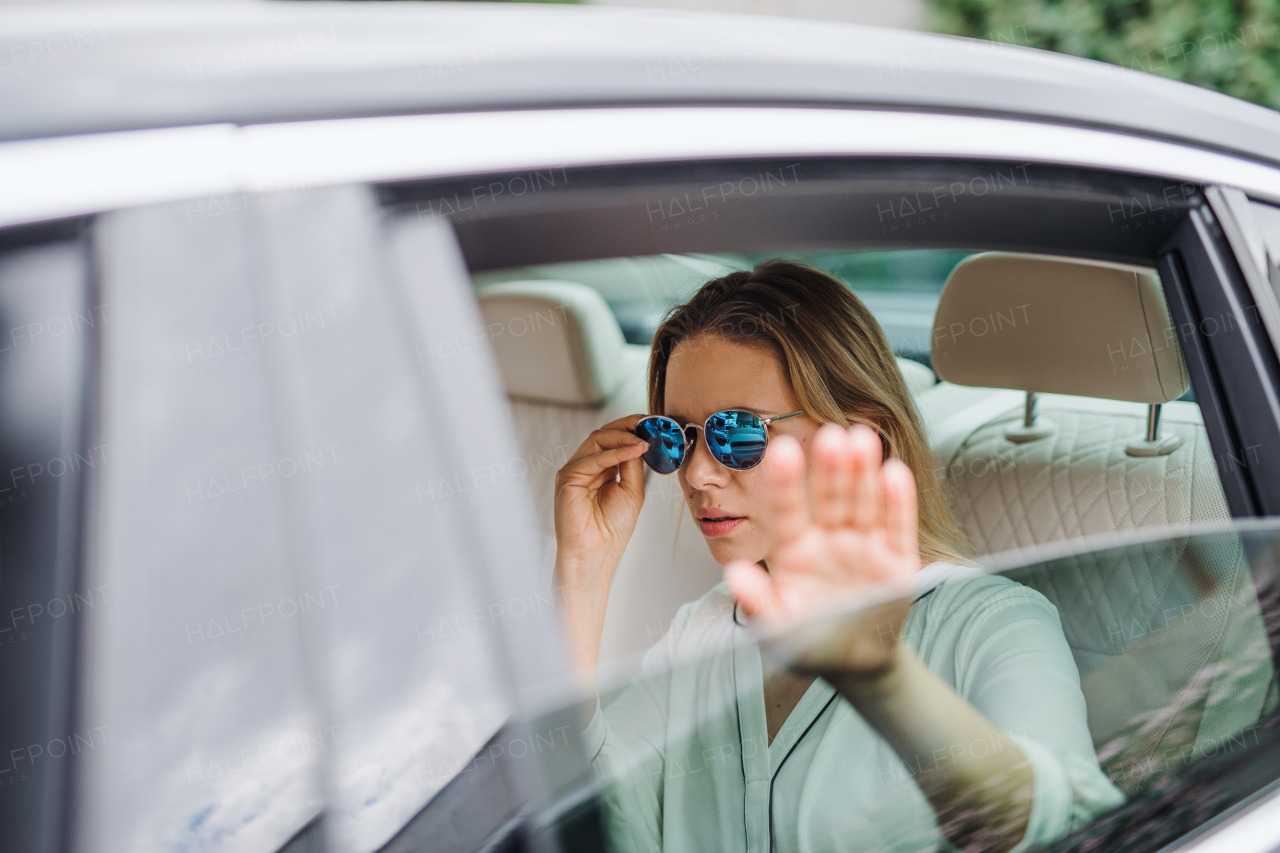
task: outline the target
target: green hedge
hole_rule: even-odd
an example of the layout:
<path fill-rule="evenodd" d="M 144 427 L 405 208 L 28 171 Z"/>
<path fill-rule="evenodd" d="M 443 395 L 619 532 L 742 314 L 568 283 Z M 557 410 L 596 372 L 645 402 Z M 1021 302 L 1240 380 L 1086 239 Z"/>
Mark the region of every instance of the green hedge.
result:
<path fill-rule="evenodd" d="M 1029 0 L 928 0 L 939 32 L 1026 45 L 1103 61 L 1200 85 L 1280 110 L 1280 0 Z"/>

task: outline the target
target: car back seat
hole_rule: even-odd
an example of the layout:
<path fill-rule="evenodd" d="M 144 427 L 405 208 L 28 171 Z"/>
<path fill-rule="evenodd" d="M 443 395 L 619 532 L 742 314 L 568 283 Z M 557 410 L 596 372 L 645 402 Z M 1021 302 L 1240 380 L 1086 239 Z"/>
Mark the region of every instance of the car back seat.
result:
<path fill-rule="evenodd" d="M 1026 549 L 1025 562 L 1034 560 L 1034 550 L 1057 540 L 1112 534 L 1153 526 L 1185 530 L 1189 524 L 1230 518 L 1198 408 L 1174 402 L 1190 385 L 1158 279 L 1148 270 L 1102 263 L 990 252 L 959 264 L 945 284 L 934 326 L 933 365 L 944 382 L 922 397 L 920 404 L 958 521 L 979 554 Z M 1235 664 L 1245 650 L 1265 648 L 1265 634 L 1237 537 L 1228 535 L 1209 548 L 1182 539 L 1092 558 L 1059 560 L 1015 575 L 1055 603 L 1081 675 L 1094 742 L 1112 779 L 1127 793 L 1142 787 L 1161 766 L 1154 757 L 1220 739 L 1258 715 L 1274 677 L 1267 654 L 1244 675 Z M 1163 406 L 1159 439 L 1146 441 L 1152 405 Z M 1026 417 L 1028 391 L 1038 395 L 1034 423 Z M 1216 676 L 1231 670 L 1232 691 L 1225 691 Z"/>

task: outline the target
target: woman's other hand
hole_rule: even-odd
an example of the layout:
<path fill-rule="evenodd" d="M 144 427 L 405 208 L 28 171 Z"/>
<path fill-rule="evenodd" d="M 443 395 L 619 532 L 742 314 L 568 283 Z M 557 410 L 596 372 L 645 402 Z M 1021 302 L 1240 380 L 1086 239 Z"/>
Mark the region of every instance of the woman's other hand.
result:
<path fill-rule="evenodd" d="M 822 675 L 895 751 L 908 767 L 919 768 L 914 777 L 935 810 L 938 826 L 955 846 L 965 850 L 1008 851 L 1027 833 L 1035 790 L 1035 778 L 1027 757 L 1015 743 L 1002 750 L 953 752 L 952 744 L 997 743 L 1005 736 L 980 712 L 926 666 L 897 638 L 911 602 L 912 580 L 919 568 L 916 491 L 910 469 L 897 459 L 882 463 L 881 441 L 871 429 L 858 425 L 849 430 L 826 424 L 813 439 L 808 501 L 805 494 L 805 459 L 798 443 L 780 438 L 769 471 L 775 543 L 766 572 L 759 564 L 736 563 L 726 567 L 726 579 L 745 610 L 771 627 L 789 628 L 769 642 L 778 644 L 795 669 Z M 871 606 L 822 619 L 820 612 L 875 586 L 881 587 Z M 948 756 L 945 772 L 939 768 L 938 755 Z"/>
<path fill-rule="evenodd" d="M 780 436 L 769 449 L 764 473 L 770 497 L 770 525 L 774 543 L 765 568 L 742 560 L 726 566 L 725 579 L 747 615 L 774 629 L 798 624 L 823 610 L 852 598 L 859 590 L 879 586 L 885 593 L 902 592 L 890 601 L 849 616 L 815 622 L 818 632 L 802 631 L 803 643 L 793 664 L 798 668 L 819 673 L 840 672 L 852 675 L 882 675 L 893 668 L 899 630 L 909 608 L 911 583 L 921 566 L 917 533 L 917 502 L 914 478 L 908 466 L 895 458 L 882 463 L 882 445 L 875 431 L 860 424 L 848 429 L 828 423 L 814 436 L 809 492 L 806 497 L 806 461 L 799 443 L 787 436 Z"/>
<path fill-rule="evenodd" d="M 594 431 L 557 473 L 555 486 L 554 517 L 557 546 L 555 582 L 564 604 L 564 619 L 569 651 L 577 668 L 589 677 L 597 662 L 607 599 L 614 570 L 635 529 L 644 498 L 643 465 L 641 457 L 649 445 L 632 432 L 644 415 L 633 415 L 613 421 Z"/>

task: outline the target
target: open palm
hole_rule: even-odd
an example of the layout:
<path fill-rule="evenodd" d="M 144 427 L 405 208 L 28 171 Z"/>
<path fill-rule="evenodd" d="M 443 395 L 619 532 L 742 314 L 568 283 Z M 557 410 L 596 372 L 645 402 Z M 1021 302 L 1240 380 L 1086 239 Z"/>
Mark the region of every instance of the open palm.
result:
<path fill-rule="evenodd" d="M 769 499 L 769 527 L 773 543 L 766 567 L 740 560 L 726 566 L 725 579 L 746 614 L 768 629 L 797 627 L 806 639 L 793 664 L 800 669 L 815 671 L 875 672 L 892 663 L 897 635 L 907 611 L 912 580 L 920 568 L 915 482 L 909 467 L 895 458 L 882 463 L 882 446 L 876 432 L 861 424 L 847 430 L 831 423 L 821 428 L 814 440 L 812 471 L 806 496 L 805 456 L 798 442 L 782 435 L 770 446 L 764 473 Z M 814 615 L 867 595 L 888 599 L 879 606 L 833 620 L 813 620 Z"/>

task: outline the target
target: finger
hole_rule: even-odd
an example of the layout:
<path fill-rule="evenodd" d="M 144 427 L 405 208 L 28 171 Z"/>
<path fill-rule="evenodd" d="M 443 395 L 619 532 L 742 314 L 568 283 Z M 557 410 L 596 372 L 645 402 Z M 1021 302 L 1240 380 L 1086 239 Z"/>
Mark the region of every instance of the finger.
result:
<path fill-rule="evenodd" d="M 883 466 L 882 481 L 885 494 L 885 527 L 889 545 L 901 554 L 910 555 L 919 552 L 918 533 L 918 500 L 914 477 L 909 467 L 899 459 L 890 459 Z"/>
<path fill-rule="evenodd" d="M 647 442 L 630 431 L 604 428 L 593 431 L 570 458 L 570 462 L 595 454 L 608 449 L 626 447 L 634 445 L 648 447 Z"/>
<path fill-rule="evenodd" d="M 565 479 L 575 482 L 592 481 L 609 469 L 631 460 L 638 460 L 649 447 L 646 443 L 642 442 L 637 445 L 630 445 L 606 450 L 572 460 L 560 471 Z"/>
<path fill-rule="evenodd" d="M 815 459 L 810 479 L 811 509 L 815 523 L 829 527 L 834 527 L 842 525 L 848 511 L 849 490 L 848 486 L 850 458 L 844 430 L 836 424 L 828 423 L 819 429 L 814 439 L 813 450 Z"/>
<path fill-rule="evenodd" d="M 797 440 L 787 435 L 782 435 L 770 443 L 766 455 L 766 491 L 769 495 L 766 506 L 768 516 L 766 522 L 773 536 L 775 547 L 792 541 L 802 534 L 809 522 L 809 514 L 805 492 L 805 459 L 803 450 Z"/>
<path fill-rule="evenodd" d="M 743 615 L 749 618 L 767 618 L 775 612 L 775 605 L 771 578 L 766 570 L 757 563 L 744 560 L 734 560 L 725 567 L 724 575 L 725 581 L 731 593 L 740 606 Z"/>
<path fill-rule="evenodd" d="M 852 524 L 859 529 L 868 531 L 876 528 L 881 522 L 880 462 L 883 449 L 876 433 L 870 428 L 861 424 L 856 424 L 849 430 L 852 460 L 853 498 L 853 509 Z"/>
<path fill-rule="evenodd" d="M 618 474 L 618 467 L 614 466 L 599 473 L 591 483 L 591 488 L 600 488 L 612 483 L 616 485 Z"/>
<path fill-rule="evenodd" d="M 641 459 L 637 457 L 626 461 L 617 466 L 620 473 L 619 484 L 623 490 L 636 499 L 643 501 L 644 495 L 644 465 Z"/>

